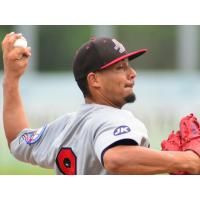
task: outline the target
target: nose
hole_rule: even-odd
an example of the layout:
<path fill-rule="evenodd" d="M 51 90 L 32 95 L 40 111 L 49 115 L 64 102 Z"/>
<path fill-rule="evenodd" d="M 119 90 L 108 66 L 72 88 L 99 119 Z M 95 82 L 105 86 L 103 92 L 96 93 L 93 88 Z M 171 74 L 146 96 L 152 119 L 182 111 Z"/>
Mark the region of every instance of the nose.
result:
<path fill-rule="evenodd" d="M 135 78 L 136 78 L 136 74 L 137 74 L 135 70 L 131 67 L 128 68 L 130 69 L 129 72 L 130 70 L 129 75 L 129 79 L 131 79 L 131 80 Z"/>

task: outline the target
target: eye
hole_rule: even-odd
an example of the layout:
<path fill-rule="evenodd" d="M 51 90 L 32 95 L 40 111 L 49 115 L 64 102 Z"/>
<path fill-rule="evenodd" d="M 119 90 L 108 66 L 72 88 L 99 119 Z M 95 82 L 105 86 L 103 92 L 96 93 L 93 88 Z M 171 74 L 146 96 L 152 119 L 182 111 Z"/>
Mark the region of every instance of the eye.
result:
<path fill-rule="evenodd" d="M 125 72 L 126 68 L 123 64 L 121 64 L 115 68 L 118 70 L 124 70 Z"/>
<path fill-rule="evenodd" d="M 118 70 L 121 69 L 125 68 L 124 67 L 120 65 L 120 67 L 119 65 L 116 69 Z"/>

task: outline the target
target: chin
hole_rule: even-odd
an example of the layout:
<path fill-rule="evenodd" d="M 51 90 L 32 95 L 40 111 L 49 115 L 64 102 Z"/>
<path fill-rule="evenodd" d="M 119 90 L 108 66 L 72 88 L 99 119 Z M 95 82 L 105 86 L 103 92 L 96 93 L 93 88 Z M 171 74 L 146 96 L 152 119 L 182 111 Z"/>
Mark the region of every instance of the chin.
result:
<path fill-rule="evenodd" d="M 136 98 L 136 96 L 133 92 L 132 94 L 125 97 L 124 100 L 126 103 L 131 103 L 135 102 Z"/>

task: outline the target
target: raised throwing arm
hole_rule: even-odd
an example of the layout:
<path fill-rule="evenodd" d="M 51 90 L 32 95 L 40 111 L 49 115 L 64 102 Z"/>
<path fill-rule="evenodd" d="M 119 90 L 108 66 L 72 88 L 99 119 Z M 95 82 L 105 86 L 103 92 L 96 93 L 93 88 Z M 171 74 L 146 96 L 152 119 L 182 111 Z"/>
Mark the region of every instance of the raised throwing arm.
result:
<path fill-rule="evenodd" d="M 28 47 L 14 47 L 14 42 L 18 39 L 22 37 L 22 34 L 11 33 L 7 34 L 2 42 L 3 58 L 4 69 L 3 84 L 3 117 L 4 129 L 9 146 L 11 141 L 15 139 L 19 132 L 23 129 L 29 127 L 28 122 L 25 114 L 24 109 L 20 95 L 19 84 L 20 78 L 28 67 L 28 62 L 31 55 L 30 48 Z"/>

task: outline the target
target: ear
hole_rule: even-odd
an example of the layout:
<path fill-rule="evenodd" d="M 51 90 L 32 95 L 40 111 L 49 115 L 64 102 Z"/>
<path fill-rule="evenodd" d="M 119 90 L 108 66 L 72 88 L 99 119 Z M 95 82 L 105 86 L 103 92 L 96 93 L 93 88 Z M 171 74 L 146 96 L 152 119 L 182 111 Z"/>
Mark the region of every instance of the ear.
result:
<path fill-rule="evenodd" d="M 91 72 L 90 72 L 87 76 L 88 85 L 92 87 L 99 88 L 100 86 L 100 79 L 98 75 L 98 74 Z"/>

